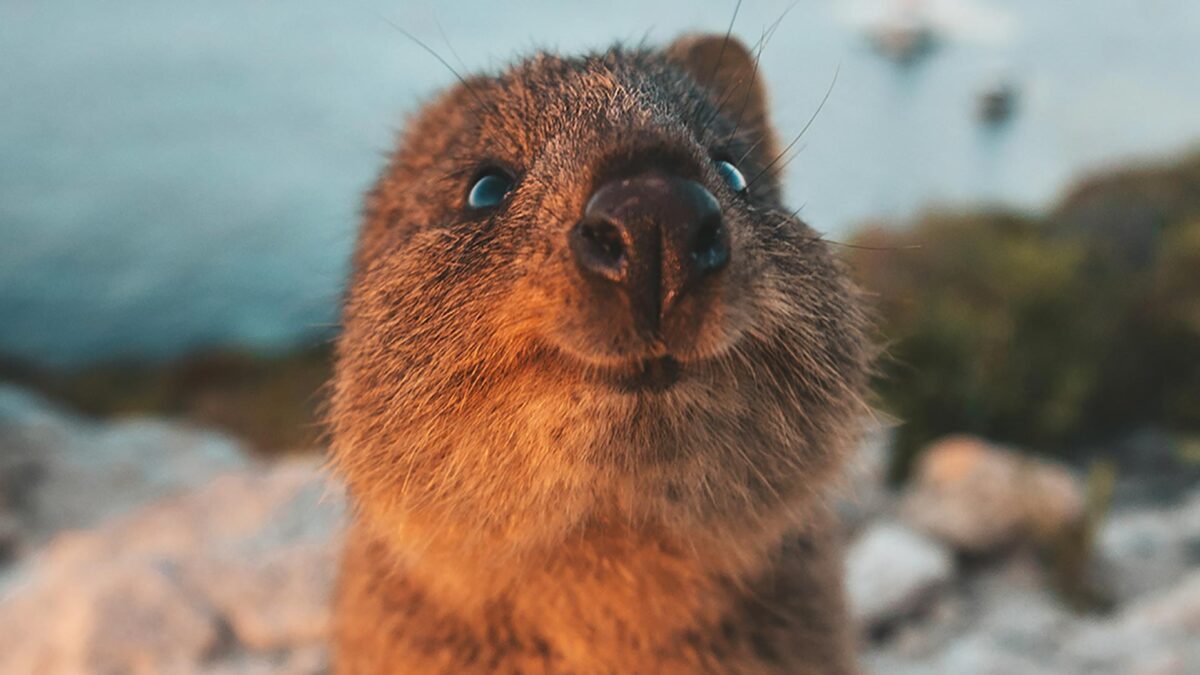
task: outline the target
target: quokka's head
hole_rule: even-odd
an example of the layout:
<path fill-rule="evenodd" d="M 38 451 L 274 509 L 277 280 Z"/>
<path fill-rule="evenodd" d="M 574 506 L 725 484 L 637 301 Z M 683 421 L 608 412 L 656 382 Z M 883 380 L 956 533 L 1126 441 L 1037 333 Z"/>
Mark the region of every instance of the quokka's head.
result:
<path fill-rule="evenodd" d="M 780 201 L 778 143 L 768 120 L 765 92 L 753 54 L 734 38 L 688 35 L 662 50 L 616 48 L 576 59 L 540 53 L 496 75 L 470 77 L 426 105 L 412 118 L 387 169 L 369 196 L 344 321 L 330 418 L 335 459 L 367 519 L 415 548 L 434 540 L 487 544 L 496 555 L 550 546 L 592 526 L 616 521 L 673 531 L 685 538 L 752 535 L 802 509 L 828 479 L 856 425 L 867 352 L 854 291 L 820 238 Z"/>

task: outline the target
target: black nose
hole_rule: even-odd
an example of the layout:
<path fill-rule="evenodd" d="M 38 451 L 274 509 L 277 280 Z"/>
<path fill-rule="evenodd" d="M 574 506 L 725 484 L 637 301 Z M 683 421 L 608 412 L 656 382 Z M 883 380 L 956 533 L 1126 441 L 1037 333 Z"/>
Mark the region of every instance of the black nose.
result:
<path fill-rule="evenodd" d="M 598 188 L 587 203 L 583 219 L 569 233 L 570 246 L 580 271 L 588 278 L 613 288 L 627 297 L 636 326 L 644 332 L 657 332 L 661 318 L 704 279 L 723 268 L 730 258 L 729 236 L 722 222 L 720 206 L 715 197 L 700 183 L 653 170 L 634 177 L 611 181 Z"/>

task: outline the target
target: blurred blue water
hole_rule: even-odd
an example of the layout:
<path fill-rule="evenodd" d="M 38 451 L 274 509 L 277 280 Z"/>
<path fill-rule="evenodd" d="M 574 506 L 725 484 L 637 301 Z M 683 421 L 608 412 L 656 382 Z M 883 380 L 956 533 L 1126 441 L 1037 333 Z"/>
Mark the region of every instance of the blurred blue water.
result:
<path fill-rule="evenodd" d="M 569 51 L 648 36 L 661 44 L 683 30 L 723 31 L 734 5 L 729 0 L 564 2 L 341 3 L 334 0 L 207 0 L 199 4 L 157 0 L 0 0 L 0 352 L 58 365 L 125 356 L 166 357 L 197 346 L 230 343 L 279 348 L 327 333 L 334 320 L 361 194 L 377 171 L 394 132 L 426 93 L 452 80 L 447 71 L 380 19 L 382 13 L 451 57 L 437 25 L 469 68 L 498 67 L 517 54 L 540 46 Z M 864 38 L 863 28 L 881 2 L 800 1 L 787 18 L 762 58 L 783 136 L 799 132 L 840 67 L 836 88 L 789 168 L 788 195 L 812 224 L 837 236 L 867 217 L 903 217 L 926 205 L 1001 202 L 1029 208 L 1044 206 L 1081 170 L 1180 150 L 1200 138 L 1200 3 L 1195 0 L 944 0 L 926 3 L 943 33 L 942 46 L 926 61 L 906 70 L 878 56 Z M 1001 130 L 985 130 L 975 120 L 976 95 L 997 76 L 1013 80 L 1021 91 L 1015 120 Z M 751 43 L 791 2 L 746 0 L 736 30 Z"/>

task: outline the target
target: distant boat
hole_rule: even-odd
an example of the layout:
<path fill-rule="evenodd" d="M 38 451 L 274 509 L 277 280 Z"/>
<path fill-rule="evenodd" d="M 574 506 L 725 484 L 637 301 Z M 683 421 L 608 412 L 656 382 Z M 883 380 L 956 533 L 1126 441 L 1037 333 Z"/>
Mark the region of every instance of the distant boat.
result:
<path fill-rule="evenodd" d="M 902 0 L 889 6 L 875 22 L 867 28 L 868 36 L 877 52 L 901 65 L 909 65 L 929 55 L 936 47 L 938 34 L 934 27 L 930 10 L 921 0 Z"/>
<path fill-rule="evenodd" d="M 981 123 L 991 126 L 996 126 L 1007 122 L 1013 115 L 1019 93 L 1015 84 L 1008 80 L 1001 79 L 991 84 L 980 93 L 977 102 L 977 115 Z"/>

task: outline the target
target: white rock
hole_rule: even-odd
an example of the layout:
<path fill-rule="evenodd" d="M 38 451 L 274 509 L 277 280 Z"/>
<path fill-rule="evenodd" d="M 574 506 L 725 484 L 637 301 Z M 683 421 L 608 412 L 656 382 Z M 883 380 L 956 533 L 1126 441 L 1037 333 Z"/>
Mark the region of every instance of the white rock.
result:
<path fill-rule="evenodd" d="M 0 595 L 0 673 L 74 673 L 78 672 L 187 673 L 224 669 L 228 672 L 321 672 L 327 661 L 324 650 L 338 537 L 344 508 L 340 490 L 324 480 L 317 459 L 293 459 L 271 468 L 255 467 L 214 479 L 193 491 L 158 502 L 88 532 L 64 532 L 6 576 Z"/>
<path fill-rule="evenodd" d="M 852 545 L 847 556 L 847 586 L 852 613 L 861 628 L 867 629 L 918 611 L 932 599 L 938 590 L 951 580 L 953 573 L 953 560 L 948 549 L 934 541 L 895 523 L 881 522 L 869 526 Z"/>
<path fill-rule="evenodd" d="M 836 505 L 839 517 L 846 531 L 854 533 L 870 521 L 883 515 L 891 509 L 895 496 L 886 481 L 888 465 L 892 443 L 892 430 L 876 425 L 869 427 L 857 450 L 849 460 L 844 484 L 839 487 Z"/>
<path fill-rule="evenodd" d="M 27 547 L 43 542 L 61 530 L 91 527 L 150 502 L 204 482 L 217 475 L 245 467 L 248 462 L 239 444 L 228 436 L 155 419 L 130 419 L 108 424 L 96 423 L 72 416 L 19 389 L 0 386 L 0 510 L 18 522 L 21 542 Z"/>
<path fill-rule="evenodd" d="M 1166 511 L 1153 509 L 1114 515 L 1103 525 L 1097 541 L 1097 549 L 1104 568 L 1105 585 L 1117 601 L 1127 601 L 1148 592 L 1171 584 L 1182 578 L 1187 568 L 1186 552 L 1178 530 Z"/>
<path fill-rule="evenodd" d="M 935 661 L 935 665 L 930 672 L 949 674 L 1008 675 L 1012 674 L 1031 675 L 1058 675 L 1060 671 L 1048 664 L 1039 661 L 1034 655 L 1009 648 L 997 643 L 995 637 L 986 633 L 976 632 L 963 637 L 956 641 Z"/>
<path fill-rule="evenodd" d="M 1191 673 L 1200 672 L 1200 569 L 1194 569 L 1180 583 L 1132 603 L 1110 619 L 1083 621 L 1071 640 L 1064 645 L 1064 661 L 1072 665 L 1074 672 L 1157 674 Z"/>
<path fill-rule="evenodd" d="M 1044 574 L 1038 574 L 1031 556 L 1019 556 L 998 567 L 982 570 L 963 580 L 951 598 L 965 602 L 970 607 L 950 622 L 926 619 L 903 624 L 897 634 L 914 631 L 937 638 L 914 641 L 918 649 L 911 649 L 895 640 L 876 644 L 863 657 L 866 672 L 892 674 L 943 673 L 1020 673 L 1068 675 L 1182 675 L 1200 672 L 1200 567 L 1191 567 L 1178 582 L 1118 607 L 1115 614 L 1101 616 L 1075 613 L 1055 599 L 1045 586 Z"/>
<path fill-rule="evenodd" d="M 1171 507 L 1139 508 L 1115 512 L 1102 524 L 1096 544 L 1108 588 L 1118 600 L 1124 602 L 1175 584 L 1200 563 L 1200 490 L 1195 490 L 1178 505 Z"/>

